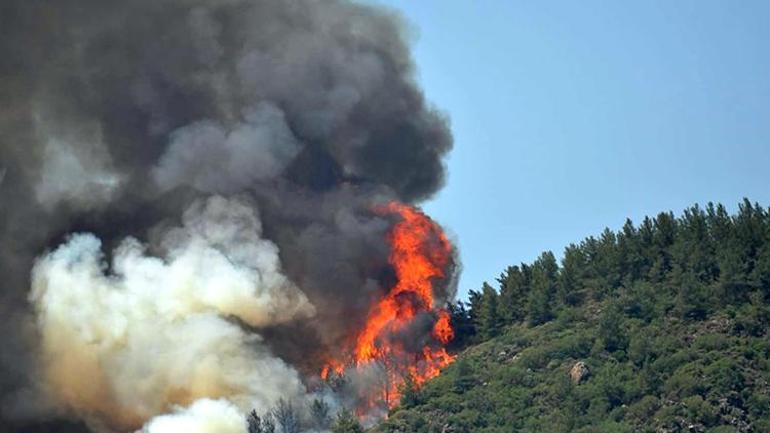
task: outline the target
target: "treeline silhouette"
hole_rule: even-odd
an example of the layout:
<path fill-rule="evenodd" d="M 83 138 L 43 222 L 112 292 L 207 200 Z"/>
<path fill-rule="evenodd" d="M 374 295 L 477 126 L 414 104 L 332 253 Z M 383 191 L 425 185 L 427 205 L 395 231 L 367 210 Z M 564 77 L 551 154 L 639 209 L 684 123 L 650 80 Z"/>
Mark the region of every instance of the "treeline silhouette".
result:
<path fill-rule="evenodd" d="M 589 237 L 578 244 L 570 244 L 565 250 L 559 266 L 553 252 L 543 252 L 533 263 L 510 266 L 496 279 L 497 289 L 486 283 L 478 290 L 471 290 L 468 302 L 459 301 L 449 307 L 456 330 L 455 348 L 494 337 L 507 325 L 524 322 L 530 325 L 539 325 L 553 320 L 560 312 L 588 303 L 616 297 L 620 307 L 628 316 L 648 320 L 658 315 L 674 314 L 684 319 L 701 319 L 718 310 L 750 301 L 753 295 L 765 300 L 770 299 L 770 211 L 744 198 L 736 215 L 730 215 L 724 206 L 710 203 L 704 208 L 695 205 L 685 210 L 678 219 L 670 212 L 658 214 L 655 218 L 646 218 L 637 226 L 629 219 L 618 232 L 607 229 L 598 237 Z M 745 323 L 749 332 L 761 332 L 764 321 Z"/>

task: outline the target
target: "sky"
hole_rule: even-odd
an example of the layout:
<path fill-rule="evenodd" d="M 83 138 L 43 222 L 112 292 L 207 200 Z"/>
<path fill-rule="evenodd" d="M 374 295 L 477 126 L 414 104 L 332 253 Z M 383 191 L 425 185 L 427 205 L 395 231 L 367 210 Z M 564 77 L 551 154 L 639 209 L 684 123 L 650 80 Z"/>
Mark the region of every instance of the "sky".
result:
<path fill-rule="evenodd" d="M 560 257 L 565 246 L 608 228 L 619 229 L 627 217 L 635 221 L 664 210 L 678 212 L 695 203 L 722 202 L 732 211 L 744 196 L 767 207 L 770 203 L 770 1 L 605 1 L 389 0 L 380 2 L 399 11 L 407 19 L 420 81 L 429 100 L 450 116 L 456 145 L 447 162 L 449 176 L 446 187 L 423 208 L 447 228 L 459 245 L 463 267 L 458 296 L 465 298 L 469 289 L 478 289 L 485 280 L 491 283 L 506 266 L 531 261 L 547 249 Z"/>

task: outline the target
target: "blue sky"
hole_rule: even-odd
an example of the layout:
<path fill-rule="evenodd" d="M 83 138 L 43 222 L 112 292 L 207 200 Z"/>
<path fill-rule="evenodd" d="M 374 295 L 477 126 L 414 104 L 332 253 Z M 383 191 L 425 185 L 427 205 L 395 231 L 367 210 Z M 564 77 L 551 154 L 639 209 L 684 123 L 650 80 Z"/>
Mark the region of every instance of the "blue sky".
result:
<path fill-rule="evenodd" d="M 449 179 L 446 188 L 424 207 L 458 239 L 464 268 L 460 286 L 461 296 L 498 275 L 506 265 L 532 261 L 543 250 L 553 250 L 559 257 L 564 246 L 609 227 L 617 230 L 628 216 L 634 220 L 666 209 L 678 212 L 692 203 L 722 202 L 733 210 L 743 196 L 770 206 L 770 1 L 554 1 L 532 2 L 480 0 L 395 0 L 382 2 L 399 10 L 411 22 L 415 57 L 420 80 L 430 100 L 451 116 L 456 146 L 448 161 Z"/>

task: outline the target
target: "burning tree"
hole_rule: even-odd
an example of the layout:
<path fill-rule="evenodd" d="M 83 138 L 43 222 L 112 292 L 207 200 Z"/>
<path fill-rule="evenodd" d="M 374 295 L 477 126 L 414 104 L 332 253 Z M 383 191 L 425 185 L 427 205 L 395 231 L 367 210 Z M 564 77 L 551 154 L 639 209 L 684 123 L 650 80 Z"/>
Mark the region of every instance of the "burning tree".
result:
<path fill-rule="evenodd" d="M 440 369 L 453 361 L 453 357 L 446 351 L 445 346 L 454 336 L 449 314 L 434 298 L 434 285 L 445 283 L 451 276 L 453 265 L 451 245 L 440 227 L 427 216 L 415 208 L 395 202 L 374 209 L 378 213 L 399 218 L 387 236 L 391 249 L 389 261 L 395 273 L 396 281 L 383 296 L 372 305 L 363 328 L 355 337 L 354 342 L 346 361 L 334 359 L 325 366 L 321 374 L 323 378 L 328 378 L 330 372 L 342 373 L 347 369 L 360 369 L 368 367 L 380 372 L 379 389 L 362 396 L 361 409 L 365 410 L 383 403 L 386 409 L 394 407 L 398 403 L 404 383 L 408 381 L 413 389 L 417 389 L 427 380 L 439 374 Z M 427 338 L 423 333 L 415 337 L 415 329 L 423 329 L 427 320 L 430 326 Z M 420 341 L 419 348 L 413 343 L 416 337 Z"/>

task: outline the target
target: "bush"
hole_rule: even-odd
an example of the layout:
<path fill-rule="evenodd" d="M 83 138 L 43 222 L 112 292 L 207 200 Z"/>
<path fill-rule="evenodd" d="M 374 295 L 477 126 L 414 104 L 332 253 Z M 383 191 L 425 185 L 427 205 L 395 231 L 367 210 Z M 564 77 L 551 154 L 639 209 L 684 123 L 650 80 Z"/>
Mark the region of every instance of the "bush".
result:
<path fill-rule="evenodd" d="M 706 367 L 703 371 L 703 381 L 707 383 L 712 393 L 717 393 L 723 395 L 730 391 L 740 391 L 743 386 L 744 378 L 739 365 L 733 359 L 727 358 L 722 358 Z"/>
<path fill-rule="evenodd" d="M 658 409 L 660 407 L 660 403 L 657 397 L 650 395 L 646 395 L 637 402 L 630 406 L 627 413 L 629 417 L 641 422 L 651 419 L 653 415 Z"/>
<path fill-rule="evenodd" d="M 716 409 L 707 402 L 700 396 L 692 396 L 683 400 L 686 410 L 688 420 L 699 422 L 707 426 L 713 425 L 718 420 L 718 414 Z"/>
<path fill-rule="evenodd" d="M 665 383 L 664 388 L 665 392 L 670 396 L 674 398 L 682 398 L 697 394 L 704 393 L 706 385 L 702 379 L 702 370 L 699 365 L 692 363 L 677 369 Z"/>
<path fill-rule="evenodd" d="M 756 418 L 770 418 L 770 396 L 764 395 L 757 391 L 751 394 L 747 400 L 746 404 L 749 414 Z"/>

